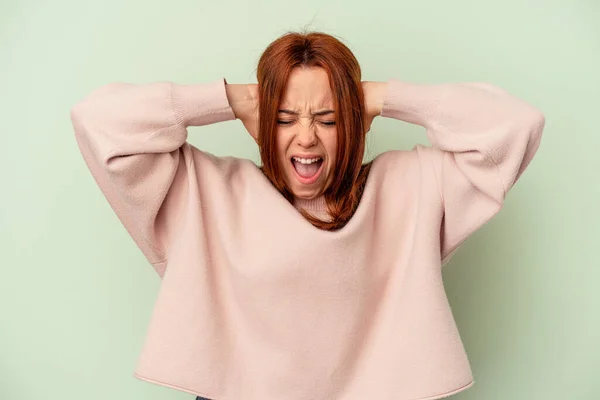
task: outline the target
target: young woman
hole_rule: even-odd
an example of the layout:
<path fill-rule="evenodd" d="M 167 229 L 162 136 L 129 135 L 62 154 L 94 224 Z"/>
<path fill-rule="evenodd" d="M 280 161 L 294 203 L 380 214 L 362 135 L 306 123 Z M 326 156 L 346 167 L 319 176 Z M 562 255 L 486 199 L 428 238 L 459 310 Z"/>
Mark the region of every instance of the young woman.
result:
<path fill-rule="evenodd" d="M 383 82 L 361 81 L 360 66 L 350 50 L 332 35 L 313 33 L 288 33 L 270 44 L 258 62 L 258 85 L 228 84 L 223 78 L 209 83 L 186 85 L 163 82 L 141 85 L 117 83 L 104 86 L 73 107 L 71 115 L 77 142 L 87 165 L 113 210 L 163 281 L 135 374 L 137 378 L 215 400 L 283 400 L 436 399 L 464 390 L 473 384 L 473 376 L 442 285 L 442 266 L 460 244 L 500 210 L 508 192 L 530 162 L 539 145 L 545 119 L 539 110 L 494 85 L 482 83 L 413 84 L 394 79 Z M 262 167 L 244 159 L 214 156 L 186 142 L 189 126 L 202 126 L 239 118 L 259 145 Z M 365 136 L 377 115 L 424 126 L 432 146 L 415 146 L 411 151 L 388 151 L 363 165 Z"/>

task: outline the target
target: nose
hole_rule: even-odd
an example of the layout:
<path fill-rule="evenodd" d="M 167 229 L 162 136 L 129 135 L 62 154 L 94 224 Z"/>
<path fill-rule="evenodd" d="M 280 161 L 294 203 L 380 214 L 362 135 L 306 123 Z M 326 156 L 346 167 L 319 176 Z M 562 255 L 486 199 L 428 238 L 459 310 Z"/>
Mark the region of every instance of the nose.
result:
<path fill-rule="evenodd" d="M 297 136 L 297 141 L 300 146 L 305 148 L 309 148 L 317 144 L 317 138 L 314 125 L 309 121 L 299 125 Z"/>

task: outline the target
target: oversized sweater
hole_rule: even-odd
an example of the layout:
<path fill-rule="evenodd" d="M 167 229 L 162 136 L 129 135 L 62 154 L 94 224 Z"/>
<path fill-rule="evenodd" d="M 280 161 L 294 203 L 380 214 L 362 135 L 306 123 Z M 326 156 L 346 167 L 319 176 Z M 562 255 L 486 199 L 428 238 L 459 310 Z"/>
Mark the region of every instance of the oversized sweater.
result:
<path fill-rule="evenodd" d="M 460 243 L 500 211 L 507 193 L 532 159 L 538 147 L 546 119 L 538 109 L 498 87 L 484 83 L 415 84 L 389 79 L 381 115 L 423 126 L 432 146 L 417 145 L 410 150 L 384 152 L 375 158 L 358 208 L 348 223 L 337 231 L 318 230 L 299 213 L 298 207 L 320 209 L 323 200 L 287 202 L 251 160 L 213 155 L 187 143 L 188 128 L 236 119 L 226 95 L 224 78 L 208 83 L 182 85 L 166 82 L 137 85 L 116 82 L 96 90 L 72 108 L 71 116 L 79 149 L 97 184 L 130 235 L 162 279 L 135 375 L 139 379 L 216 400 L 395 400 L 438 399 L 461 391 L 473 385 L 473 374 L 442 284 L 442 267 Z"/>

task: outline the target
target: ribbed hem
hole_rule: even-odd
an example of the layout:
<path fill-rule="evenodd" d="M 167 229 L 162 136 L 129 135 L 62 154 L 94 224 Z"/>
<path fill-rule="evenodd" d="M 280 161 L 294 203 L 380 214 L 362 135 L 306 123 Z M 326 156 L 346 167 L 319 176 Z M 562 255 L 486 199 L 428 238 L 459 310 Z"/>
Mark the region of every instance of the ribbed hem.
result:
<path fill-rule="evenodd" d="M 225 86 L 226 82 L 225 77 L 210 83 L 183 85 L 172 83 L 171 92 L 174 116 L 177 122 L 189 126 L 199 126 L 208 124 L 236 119 L 235 115 L 229 103 L 226 92 Z"/>
<path fill-rule="evenodd" d="M 301 208 L 308 211 L 327 211 L 327 206 L 324 195 L 313 199 L 308 199 L 294 198 L 294 206 L 297 208 Z"/>

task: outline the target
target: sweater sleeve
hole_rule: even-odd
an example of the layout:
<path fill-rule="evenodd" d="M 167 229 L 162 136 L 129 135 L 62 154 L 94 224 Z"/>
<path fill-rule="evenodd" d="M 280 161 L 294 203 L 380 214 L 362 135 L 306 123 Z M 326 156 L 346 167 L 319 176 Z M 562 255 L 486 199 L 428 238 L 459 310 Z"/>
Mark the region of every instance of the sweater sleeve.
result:
<path fill-rule="evenodd" d="M 161 277 L 164 273 L 168 249 L 186 206 L 187 174 L 192 167 L 203 168 L 199 164 L 212 162 L 207 153 L 197 152 L 201 156 L 192 158 L 183 151 L 187 143 L 187 126 L 198 126 L 236 119 L 226 96 L 225 78 L 210 83 L 187 85 L 179 85 L 169 82 L 160 82 L 138 85 L 126 83 L 115 83 L 106 85 L 95 90 L 71 109 L 71 120 L 74 128 L 76 141 L 86 164 L 99 187 L 118 217 L 142 252 Z"/>
<path fill-rule="evenodd" d="M 440 234 L 442 263 L 446 263 L 457 248 L 476 230 L 492 218 L 501 208 L 508 192 L 527 167 L 539 146 L 545 122 L 543 113 L 526 102 L 491 84 L 478 82 L 423 85 L 403 82 L 391 78 L 386 89 L 381 116 L 394 118 L 425 127 L 431 147 L 416 146 L 417 153 L 432 163 L 432 180 L 436 181 L 441 197 L 443 211 Z"/>

